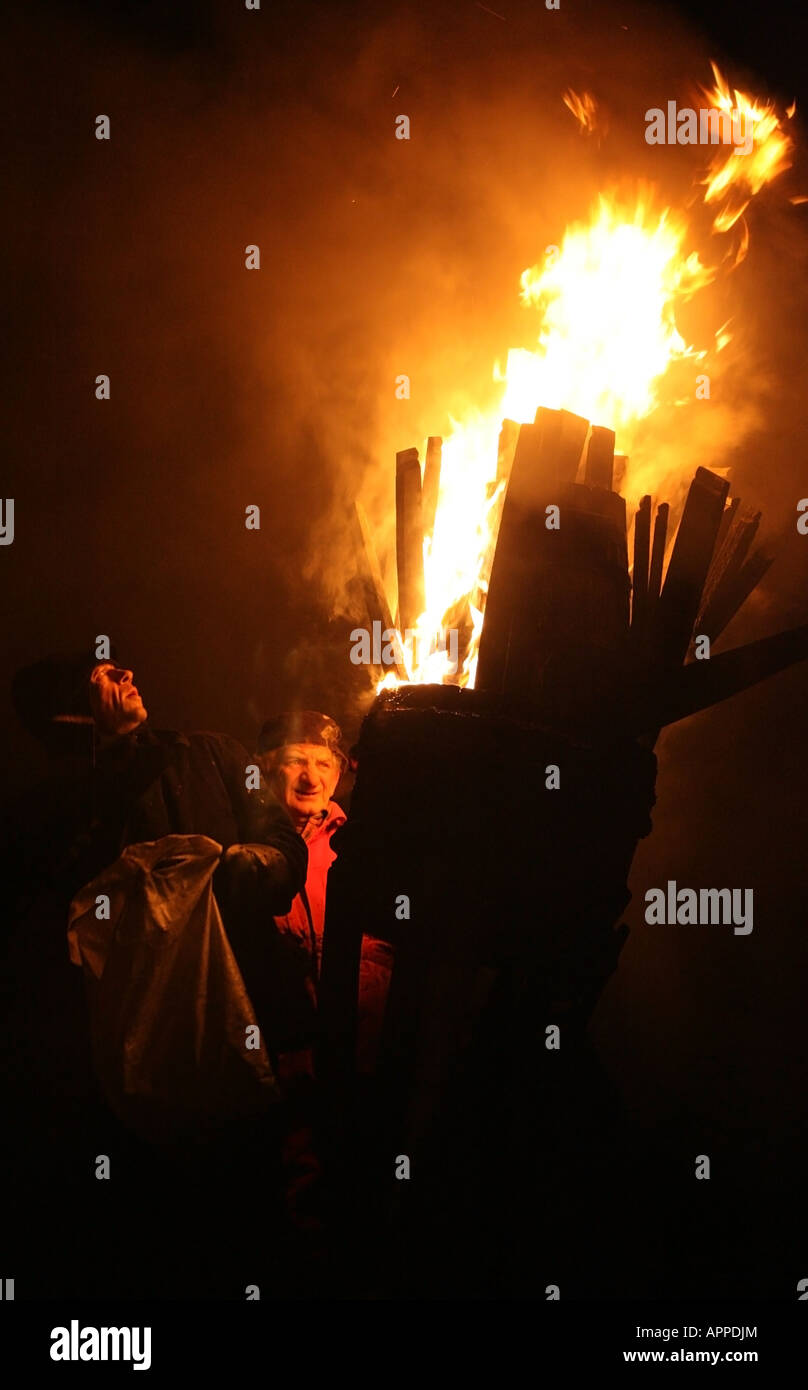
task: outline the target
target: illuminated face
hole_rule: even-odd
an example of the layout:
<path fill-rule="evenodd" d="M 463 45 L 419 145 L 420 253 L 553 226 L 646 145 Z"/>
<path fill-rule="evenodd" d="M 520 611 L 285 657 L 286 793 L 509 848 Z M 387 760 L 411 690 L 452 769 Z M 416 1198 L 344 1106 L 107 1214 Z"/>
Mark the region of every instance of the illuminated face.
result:
<path fill-rule="evenodd" d="M 90 678 L 90 702 L 94 720 L 100 732 L 110 735 L 120 735 L 130 732 L 144 722 L 148 716 L 140 696 L 132 681 L 132 671 L 109 662 L 104 662 L 95 667 Z"/>
<path fill-rule="evenodd" d="M 286 745 L 277 751 L 267 760 L 269 782 L 278 799 L 284 803 L 295 822 L 306 821 L 325 812 L 339 780 L 341 768 L 339 760 L 326 746 L 315 744 L 302 743 Z"/>

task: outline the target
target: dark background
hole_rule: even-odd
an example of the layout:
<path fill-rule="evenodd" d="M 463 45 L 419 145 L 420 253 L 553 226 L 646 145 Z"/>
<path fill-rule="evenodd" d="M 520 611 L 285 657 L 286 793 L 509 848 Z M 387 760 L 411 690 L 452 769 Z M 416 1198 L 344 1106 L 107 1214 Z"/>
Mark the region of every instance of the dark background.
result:
<path fill-rule="evenodd" d="M 250 742 L 261 719 L 295 701 L 332 711 L 354 736 L 369 692 L 348 657 L 350 547 L 344 511 L 361 489 L 388 550 L 394 451 L 443 430 L 469 399 L 484 403 L 492 360 L 517 338 L 517 275 L 587 207 L 593 192 L 629 169 L 679 193 L 693 175 L 644 144 L 642 112 L 708 79 L 711 56 L 743 87 L 798 102 L 796 137 L 802 146 L 805 19 L 787 6 L 574 4 L 492 3 L 503 19 L 474 4 L 342 5 L 113 4 L 97 2 L 11 9 L 6 80 L 7 241 L 3 495 L 16 498 L 15 544 L 2 549 L 1 768 L 9 796 L 41 772 L 40 750 L 17 728 L 8 693 L 12 673 L 29 659 L 109 633 L 130 663 L 157 726 L 222 729 Z M 643 1173 L 648 1208 L 630 1218 L 660 1227 L 658 1261 L 672 1289 L 790 1299 L 808 1264 L 800 1188 L 806 1160 L 805 902 L 806 669 L 798 669 L 662 735 L 654 835 L 640 847 L 632 874 L 631 936 L 592 1027 L 599 1054 L 639 1126 L 667 1157 L 658 1185 Z M 769 529 L 787 534 L 782 557 L 729 633 L 730 644 L 808 620 L 805 541 L 794 529 L 796 500 L 805 495 L 806 215 L 774 188 L 751 217 L 751 255 L 725 290 L 742 332 L 717 430 L 691 462 L 732 466 L 734 490 L 764 509 Z M 756 929 L 744 938 L 723 927 L 645 927 L 640 909 L 647 886 L 753 887 Z M 584 151 L 559 98 L 568 85 L 593 89 L 612 114 L 611 144 Z M 806 192 L 804 156 L 798 152 L 784 191 Z M 397 111 L 411 114 L 413 139 L 392 139 Z M 413 400 L 394 401 L 396 373 L 412 375 Z M 694 1158 L 711 1155 L 711 1183 L 694 1182 Z M 261 245 L 261 273 L 244 271 L 246 244 Z M 112 140 L 94 139 L 95 116 L 111 115 Z M 244 529 L 244 508 L 261 505 L 261 531 Z M 95 401 L 94 378 L 111 376 L 111 401 Z"/>

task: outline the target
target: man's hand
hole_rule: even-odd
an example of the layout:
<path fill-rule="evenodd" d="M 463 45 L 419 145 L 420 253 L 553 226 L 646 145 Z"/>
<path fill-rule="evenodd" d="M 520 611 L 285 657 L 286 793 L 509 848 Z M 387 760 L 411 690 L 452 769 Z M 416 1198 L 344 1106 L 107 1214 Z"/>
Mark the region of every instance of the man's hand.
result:
<path fill-rule="evenodd" d="M 280 851 L 261 843 L 233 844 L 223 853 L 217 874 L 231 907 L 266 910 L 269 915 L 280 915 L 288 910 L 294 895 L 292 873 L 285 857 Z"/>

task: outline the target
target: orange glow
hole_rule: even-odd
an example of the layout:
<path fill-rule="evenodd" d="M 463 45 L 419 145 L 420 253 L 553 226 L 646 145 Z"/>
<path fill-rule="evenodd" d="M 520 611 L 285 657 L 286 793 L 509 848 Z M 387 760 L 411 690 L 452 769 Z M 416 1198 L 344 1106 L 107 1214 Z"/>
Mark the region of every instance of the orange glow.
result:
<path fill-rule="evenodd" d="M 683 252 L 686 224 L 666 209 L 654 213 L 649 192 L 643 191 L 631 207 L 602 195 L 590 221 L 568 227 L 558 257 L 522 273 L 522 302 L 539 310 L 541 326 L 535 351 L 512 350 L 508 357 L 501 414 L 519 421 L 531 420 L 538 405 L 568 409 L 614 430 L 622 440 L 633 423 L 650 413 L 656 404 L 656 385 L 674 359 L 695 355 L 676 329 L 673 309 L 714 277 L 694 253 Z"/>
<path fill-rule="evenodd" d="M 688 244 L 690 230 L 686 214 L 659 205 L 653 189 L 644 185 L 632 198 L 601 194 L 588 220 L 567 226 L 560 246 L 548 246 L 544 260 L 521 274 L 521 302 L 537 315 L 534 347 L 510 349 L 504 370 L 496 363 L 493 378 L 502 385 L 496 408 L 452 423 L 452 434 L 444 440 L 439 498 L 433 537 L 424 541 L 426 609 L 419 620 L 416 650 L 404 649 L 409 681 L 474 685 L 478 646 L 484 618 L 485 582 L 495 544 L 503 482 L 496 482 L 498 436 L 503 418 L 530 423 L 538 407 L 564 408 L 615 431 L 617 452 L 630 455 L 638 426 L 657 410 L 670 368 L 682 361 L 702 362 L 708 352 L 686 343 L 676 325 L 676 310 L 722 273 L 730 273 L 746 256 L 749 230 L 741 223 L 734 246 L 709 267 Z M 723 233 L 735 226 L 751 198 L 788 166 L 792 145 L 772 107 L 729 89 L 714 64 L 715 90 L 704 94 L 715 109 L 748 111 L 753 119 L 753 147 L 747 155 L 721 147 L 712 161 L 708 176 L 697 181 L 706 204 L 717 204 L 712 233 Z M 430 638 L 463 604 L 464 621 L 473 634 L 461 671 L 452 674 L 444 652 L 421 658 Z M 585 130 L 594 130 L 597 107 L 593 97 L 568 91 L 562 99 Z M 727 322 L 714 334 L 713 353 L 722 351 L 732 339 Z M 376 689 L 392 688 L 400 682 L 390 673 Z M 694 461 L 682 458 L 682 481 Z M 628 496 L 636 490 L 629 477 L 624 486 Z"/>

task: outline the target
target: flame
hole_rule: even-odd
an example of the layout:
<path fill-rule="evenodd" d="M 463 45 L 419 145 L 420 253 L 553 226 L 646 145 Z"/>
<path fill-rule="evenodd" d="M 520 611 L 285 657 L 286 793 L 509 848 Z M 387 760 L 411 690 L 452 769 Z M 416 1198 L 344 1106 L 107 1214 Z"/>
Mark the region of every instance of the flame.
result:
<path fill-rule="evenodd" d="M 707 186 L 703 201 L 709 204 L 721 199 L 725 200 L 714 219 L 713 230 L 720 233 L 730 229 L 746 209 L 751 196 L 755 195 L 770 181 L 790 166 L 794 141 L 784 130 L 772 104 L 763 104 L 736 89 L 731 92 L 716 65 L 711 63 L 716 87 L 703 93 L 712 108 L 732 116 L 737 130 L 744 131 L 751 125 L 752 147 L 747 154 L 739 147 L 717 155 L 703 183 Z M 795 102 L 786 115 L 792 116 L 797 107 Z"/>
<path fill-rule="evenodd" d="M 494 414 L 487 417 L 477 416 L 464 422 L 452 421 L 452 432 L 442 448 L 441 486 L 433 533 L 424 543 L 424 576 L 427 605 L 412 634 L 400 633 L 401 654 L 409 680 L 421 682 L 449 682 L 473 686 L 482 627 L 485 585 L 480 576 L 493 542 L 493 518 L 505 484 L 496 485 L 492 478 L 492 450 L 495 472 L 499 418 Z M 390 672 L 376 690 L 394 688 L 401 682 Z M 445 633 L 457 632 L 457 669 L 452 671 L 453 639 Z M 467 641 L 461 647 L 460 626 L 466 630 Z"/>
<path fill-rule="evenodd" d="M 704 265 L 696 251 L 688 248 L 689 226 L 685 213 L 658 206 L 652 187 L 642 186 L 632 198 L 600 195 L 588 221 L 568 226 L 560 246 L 547 247 L 544 262 L 522 272 L 520 301 L 539 316 L 533 349 L 511 348 L 504 371 L 495 363 L 493 379 L 501 384 L 501 396 L 494 410 L 455 422 L 443 446 L 440 492 L 433 534 L 424 541 L 426 607 L 413 634 L 403 640 L 403 661 L 410 681 L 474 685 L 486 590 L 505 484 L 497 479 L 498 438 L 502 419 L 531 422 L 538 406 L 564 408 L 615 431 L 617 452 L 630 454 L 637 429 L 659 407 L 669 371 L 678 362 L 704 359 L 708 353 L 686 343 L 676 325 L 676 310 L 718 276 L 739 266 L 747 252 L 748 228 L 741 222 L 737 244 L 714 266 Z M 704 95 L 715 110 L 745 113 L 752 122 L 752 146 L 746 156 L 737 148 L 717 152 L 706 177 L 699 179 L 705 205 L 717 204 L 712 233 L 723 234 L 737 224 L 752 197 L 787 167 L 793 144 L 772 107 L 731 89 L 713 64 L 716 86 Z M 586 130 L 594 130 L 597 106 L 592 96 L 569 91 L 563 100 Z M 453 621 L 460 625 L 463 649 L 457 671 L 451 669 L 450 651 L 436 649 L 436 637 Z M 714 335 L 713 351 L 720 352 L 732 340 L 727 322 Z M 388 689 L 401 683 L 390 673 L 376 689 Z"/>
<path fill-rule="evenodd" d="M 536 351 L 510 350 L 501 413 L 518 421 L 532 420 L 537 405 L 568 409 L 614 429 L 624 444 L 631 425 L 652 411 L 657 402 L 656 385 L 673 360 L 694 355 L 676 328 L 673 309 L 712 279 L 715 273 L 702 265 L 697 254 L 684 255 L 686 224 L 666 209 L 655 215 L 647 192 L 641 192 L 632 208 L 601 195 L 591 222 L 567 228 L 558 258 L 525 271 L 521 278 L 523 304 L 537 308 L 542 318 Z"/>
<path fill-rule="evenodd" d="M 563 95 L 564 103 L 579 123 L 583 132 L 592 134 L 596 128 L 596 121 L 598 110 L 597 102 L 589 92 L 583 92 L 580 96 L 569 88 Z"/>

